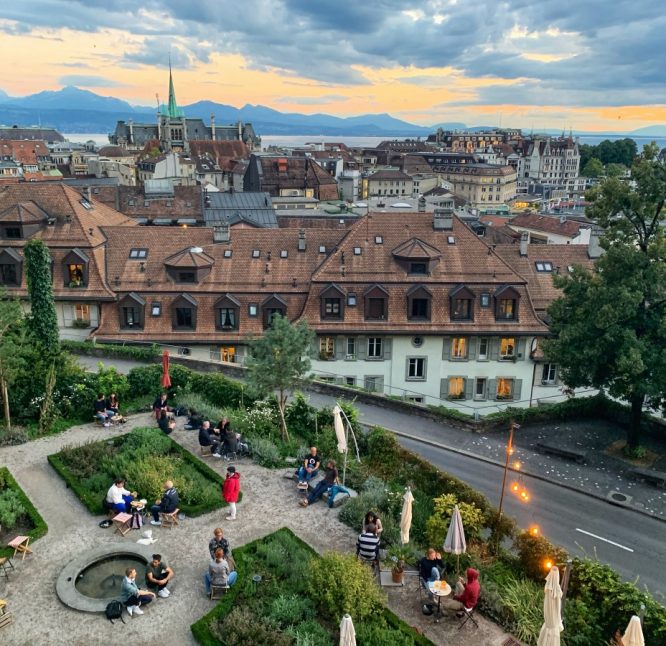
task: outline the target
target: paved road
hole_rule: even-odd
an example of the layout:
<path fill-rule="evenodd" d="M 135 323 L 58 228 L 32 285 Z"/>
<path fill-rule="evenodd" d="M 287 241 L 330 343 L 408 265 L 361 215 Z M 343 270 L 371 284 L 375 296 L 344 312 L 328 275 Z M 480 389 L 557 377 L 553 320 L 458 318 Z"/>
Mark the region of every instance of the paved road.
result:
<path fill-rule="evenodd" d="M 634 511 L 615 506 L 586 494 L 524 475 L 525 485 L 531 493 L 531 501 L 526 505 L 510 494 L 505 496 L 505 512 L 516 519 L 521 528 L 537 524 L 548 539 L 564 547 L 573 555 L 588 555 L 612 566 L 627 580 L 638 580 L 639 587 L 646 586 L 653 593 L 666 594 L 666 584 L 661 573 L 666 560 L 665 530 L 663 521 L 647 517 Z M 480 460 L 416 441 L 400 438 L 402 444 L 440 468 L 457 476 L 487 496 L 493 504 L 498 505 L 502 474 L 502 468 Z M 474 451 L 480 441 L 491 442 L 473 434 L 444 428 L 437 422 L 393 412 L 376 406 L 358 404 L 360 422 L 369 425 L 378 425 L 426 438 L 436 438 L 458 448 Z M 333 397 L 309 392 L 310 403 L 317 406 L 330 406 L 335 402 Z M 128 372 L 137 362 L 120 360 L 104 360 L 122 372 Z M 90 357 L 78 357 L 79 362 L 89 369 L 96 369 L 98 359 Z M 494 457 L 501 458 L 499 447 Z M 486 451 L 485 457 L 493 456 Z"/>

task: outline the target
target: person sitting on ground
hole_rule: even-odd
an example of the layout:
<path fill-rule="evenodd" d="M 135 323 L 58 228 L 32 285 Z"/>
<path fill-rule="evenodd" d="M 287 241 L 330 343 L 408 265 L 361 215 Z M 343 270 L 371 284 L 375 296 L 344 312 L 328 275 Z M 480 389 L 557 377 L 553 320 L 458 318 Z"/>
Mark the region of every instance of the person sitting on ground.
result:
<path fill-rule="evenodd" d="M 364 518 L 363 527 L 363 531 L 367 531 L 367 527 L 371 524 L 375 526 L 377 538 L 381 538 L 381 533 L 383 529 L 381 521 L 377 515 L 372 511 L 368 511 Z"/>
<path fill-rule="evenodd" d="M 237 572 L 231 571 L 228 563 L 224 556 L 223 550 L 219 548 L 215 551 L 213 559 L 209 565 L 208 571 L 204 573 L 204 583 L 207 595 L 211 594 L 211 586 L 230 586 L 234 584 L 237 578 Z"/>
<path fill-rule="evenodd" d="M 311 479 L 317 475 L 319 467 L 321 463 L 321 459 L 317 451 L 317 447 L 311 447 L 308 455 L 303 459 L 303 464 L 296 472 L 299 482 L 299 487 L 307 489 L 307 485 Z"/>
<path fill-rule="evenodd" d="M 334 485 L 338 484 L 338 471 L 334 460 L 329 460 L 326 465 L 326 469 L 324 477 L 307 497 L 302 499 L 299 504 L 304 507 L 312 504 L 321 498 L 325 492 L 331 489 Z"/>
<path fill-rule="evenodd" d="M 239 450 L 239 438 L 237 433 L 231 429 L 230 425 L 227 422 L 227 426 L 223 432 L 222 438 L 223 446 L 223 451 L 225 455 L 233 454 L 237 454 Z"/>
<path fill-rule="evenodd" d="M 444 566 L 440 553 L 435 551 L 433 548 L 429 548 L 424 556 L 419 562 L 419 578 L 421 586 L 428 594 L 431 600 L 433 596 L 429 587 L 429 583 L 440 580 L 441 576 L 440 571 Z"/>
<path fill-rule="evenodd" d="M 116 478 L 114 482 L 109 489 L 105 499 L 107 508 L 112 509 L 119 513 L 131 513 L 131 503 L 137 496 L 137 492 L 131 492 L 124 488 L 125 482 L 124 478 Z"/>
<path fill-rule="evenodd" d="M 115 416 L 120 416 L 119 409 L 119 401 L 117 396 L 115 393 L 111 393 L 109 397 L 106 401 L 106 405 L 107 409 L 113 412 Z"/>
<path fill-rule="evenodd" d="M 152 407 L 153 413 L 156 419 L 159 419 L 161 412 L 164 411 L 168 412 L 169 410 L 166 393 L 162 393 L 154 402 Z"/>
<path fill-rule="evenodd" d="M 175 419 L 169 417 L 166 410 L 162 410 L 159 414 L 160 416 L 158 420 L 158 426 L 165 434 L 169 435 L 173 431 L 176 426 L 176 422 Z"/>
<path fill-rule="evenodd" d="M 198 430 L 201 426 L 203 422 L 203 417 L 194 409 L 190 409 L 188 418 L 187 422 L 184 426 L 185 430 Z"/>
<path fill-rule="evenodd" d="M 100 422 L 107 426 L 110 424 L 110 419 L 114 416 L 114 412 L 107 409 L 106 401 L 103 393 L 99 393 L 95 402 L 94 403 L 94 407 L 95 415 Z"/>
<path fill-rule="evenodd" d="M 356 546 L 356 555 L 361 561 L 374 564 L 378 563 L 379 538 L 376 533 L 376 526 L 371 523 L 364 529 L 366 530 L 358 536 Z"/>
<path fill-rule="evenodd" d="M 200 447 L 210 447 L 213 454 L 216 454 L 218 449 L 219 443 L 213 434 L 209 420 L 204 420 L 199 430 L 198 439 Z"/>
<path fill-rule="evenodd" d="M 478 580 L 479 572 L 473 568 L 468 568 L 466 572 L 467 578 L 466 584 L 460 576 L 458 582 L 464 586 L 462 593 L 453 596 L 453 599 L 461 602 L 462 606 L 459 612 L 455 613 L 458 617 L 462 617 L 465 611 L 470 611 L 477 606 L 480 593 L 480 584 Z"/>
<path fill-rule="evenodd" d="M 142 605 L 146 605 L 152 601 L 155 597 L 155 593 L 150 591 L 138 588 L 136 584 L 136 569 L 130 567 L 126 569 L 124 578 L 121 585 L 121 600 L 125 605 L 130 616 L 144 614 L 140 607 Z"/>
<path fill-rule="evenodd" d="M 160 526 L 161 522 L 159 517 L 160 513 L 172 513 L 178 508 L 179 502 L 179 495 L 172 481 L 168 480 L 164 484 L 164 493 L 161 499 L 157 500 L 155 504 L 151 506 L 151 512 L 153 516 L 153 520 L 151 520 L 151 525 Z"/>
<path fill-rule="evenodd" d="M 146 575 L 146 584 L 149 590 L 156 592 L 158 597 L 165 598 L 171 595 L 167 587 L 168 583 L 173 579 L 174 575 L 173 571 L 162 558 L 160 554 L 152 554 L 152 560 L 147 564 Z"/>

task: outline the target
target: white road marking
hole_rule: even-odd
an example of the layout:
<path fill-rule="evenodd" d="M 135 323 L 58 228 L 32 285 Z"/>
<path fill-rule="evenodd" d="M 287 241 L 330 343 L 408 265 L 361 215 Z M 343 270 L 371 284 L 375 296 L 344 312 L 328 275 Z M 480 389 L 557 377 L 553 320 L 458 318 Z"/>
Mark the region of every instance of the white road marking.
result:
<path fill-rule="evenodd" d="M 576 527 L 575 531 L 585 534 L 589 536 L 605 542 L 627 551 L 632 553 L 635 551 L 632 549 L 615 542 L 581 529 Z"/>

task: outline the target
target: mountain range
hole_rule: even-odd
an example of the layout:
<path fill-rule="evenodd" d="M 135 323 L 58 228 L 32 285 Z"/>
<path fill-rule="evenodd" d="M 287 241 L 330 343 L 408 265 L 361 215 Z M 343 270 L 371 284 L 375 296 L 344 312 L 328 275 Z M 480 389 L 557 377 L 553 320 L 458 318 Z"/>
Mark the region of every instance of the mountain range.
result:
<path fill-rule="evenodd" d="M 460 122 L 439 123 L 429 127 L 413 124 L 393 117 L 386 113 L 361 115 L 354 117 L 338 117 L 326 114 L 284 113 L 265 106 L 247 104 L 240 108 L 205 100 L 182 106 L 187 117 L 199 117 L 209 123 L 211 114 L 215 114 L 217 125 L 224 125 L 241 121 L 252 123 L 256 132 L 261 135 L 379 136 L 388 137 L 424 137 L 440 128 L 447 130 L 465 129 L 480 131 L 491 129 L 493 126 L 475 126 L 471 128 Z M 40 125 L 53 127 L 62 132 L 93 133 L 112 132 L 118 120 L 155 123 L 155 109 L 144 106 L 134 106 L 120 99 L 104 96 L 72 86 L 68 86 L 56 91 L 44 91 L 22 97 L 12 97 L 0 89 L 0 123 L 7 125 Z M 647 126 L 628 133 L 588 133 L 593 134 L 648 136 L 666 136 L 666 125 Z M 553 135 L 561 132 L 553 129 Z"/>

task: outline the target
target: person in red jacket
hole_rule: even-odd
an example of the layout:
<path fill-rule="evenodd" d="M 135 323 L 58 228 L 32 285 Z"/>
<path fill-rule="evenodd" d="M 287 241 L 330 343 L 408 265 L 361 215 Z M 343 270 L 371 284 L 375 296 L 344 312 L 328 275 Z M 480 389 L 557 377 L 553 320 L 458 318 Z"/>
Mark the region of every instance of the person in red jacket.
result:
<path fill-rule="evenodd" d="M 472 568 L 468 568 L 466 572 L 467 576 L 467 582 L 464 586 L 463 592 L 459 595 L 455 595 L 453 598 L 462 603 L 463 607 L 460 612 L 456 613 L 459 617 L 463 617 L 463 609 L 470 611 L 477 605 L 480 592 L 480 585 L 478 580 L 479 572 Z M 462 582 L 462 578 L 458 580 L 462 583 Z"/>
<path fill-rule="evenodd" d="M 223 487 L 222 494 L 224 499 L 228 504 L 230 509 L 229 513 L 226 517 L 226 520 L 236 520 L 236 503 L 238 500 L 240 489 L 240 474 L 236 472 L 235 466 L 228 466 L 226 477 Z"/>

